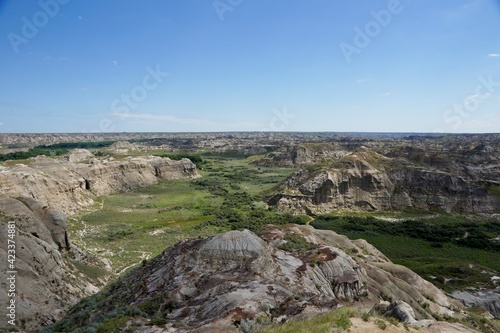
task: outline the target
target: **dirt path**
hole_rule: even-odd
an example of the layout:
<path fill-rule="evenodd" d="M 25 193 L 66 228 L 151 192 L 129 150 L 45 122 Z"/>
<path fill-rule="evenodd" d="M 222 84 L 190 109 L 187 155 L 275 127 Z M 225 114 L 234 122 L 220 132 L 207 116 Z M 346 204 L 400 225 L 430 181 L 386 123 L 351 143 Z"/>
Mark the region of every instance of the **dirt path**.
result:
<path fill-rule="evenodd" d="M 315 220 L 315 218 L 311 216 L 310 217 L 309 215 L 310 220 L 306 222 L 306 225 L 311 225 L 309 224 Z"/>

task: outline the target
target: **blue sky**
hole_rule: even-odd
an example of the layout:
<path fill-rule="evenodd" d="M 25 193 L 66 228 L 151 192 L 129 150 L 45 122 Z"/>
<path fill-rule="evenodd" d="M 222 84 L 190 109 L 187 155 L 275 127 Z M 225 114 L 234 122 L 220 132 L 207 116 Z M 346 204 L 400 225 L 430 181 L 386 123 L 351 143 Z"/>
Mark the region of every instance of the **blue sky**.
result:
<path fill-rule="evenodd" d="M 164 131 L 168 132 L 197 131 L 349 131 L 394 132 L 500 132 L 500 0 L 345 0 L 275 0 L 145 0 L 139 1 L 99 0 L 0 0 L 0 132 L 57 132 Z"/>

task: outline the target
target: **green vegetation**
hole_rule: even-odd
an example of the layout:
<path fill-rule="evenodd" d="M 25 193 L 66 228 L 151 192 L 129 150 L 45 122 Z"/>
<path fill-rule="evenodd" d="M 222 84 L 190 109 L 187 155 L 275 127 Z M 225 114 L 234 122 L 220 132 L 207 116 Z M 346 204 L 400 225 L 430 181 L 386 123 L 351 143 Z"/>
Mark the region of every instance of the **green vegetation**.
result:
<path fill-rule="evenodd" d="M 128 317 L 123 316 L 125 317 L 122 317 L 112 318 L 103 323 L 97 328 L 96 333 L 112 333 L 120 331 L 120 329 L 124 328 L 128 319 Z"/>
<path fill-rule="evenodd" d="M 289 233 L 285 235 L 284 240 L 287 242 L 280 246 L 281 249 L 286 251 L 291 252 L 299 250 L 309 251 L 317 248 L 317 244 L 309 243 L 304 237 L 297 235 L 293 233 Z"/>
<path fill-rule="evenodd" d="M 121 193 L 99 198 L 95 207 L 91 210 L 72 217 L 69 224 L 69 231 L 72 241 L 97 254 L 110 260 L 115 271 L 121 272 L 145 259 L 155 256 L 167 247 L 187 238 L 206 237 L 213 234 L 233 229 L 247 229 L 257 232 L 266 224 L 275 224 L 304 223 L 309 219 L 305 216 L 296 216 L 275 212 L 263 202 L 264 194 L 275 186 L 293 171 L 289 169 L 254 167 L 245 159 L 231 159 L 209 156 L 202 159 L 204 167 L 201 172 L 203 177 L 196 180 L 173 180 L 165 181 L 153 186 L 126 193 Z"/>
<path fill-rule="evenodd" d="M 325 229 L 325 226 L 334 225 L 348 232 L 361 232 L 374 235 L 381 234 L 385 234 L 397 236 L 406 236 L 414 238 L 421 239 L 431 242 L 433 247 L 438 248 L 442 247 L 446 243 L 453 243 L 462 246 L 492 251 L 500 252 L 500 244 L 489 241 L 500 233 L 500 221 L 491 221 L 487 223 L 480 223 L 468 220 L 464 218 L 457 219 L 452 217 L 436 218 L 434 220 L 426 221 L 413 220 L 409 219 L 401 222 L 388 222 L 380 220 L 370 216 L 365 218 L 350 216 L 338 216 L 328 215 L 318 217 L 313 225 L 320 229 Z"/>
<path fill-rule="evenodd" d="M 38 156 L 42 155 L 49 156 L 59 156 L 67 154 L 70 149 L 80 148 L 93 149 L 103 148 L 111 145 L 115 141 L 102 141 L 98 142 L 73 142 L 61 143 L 50 145 L 39 145 L 26 151 L 22 151 L 4 154 L 0 154 L 0 161 L 15 160 L 24 160 L 29 158 Z"/>
<path fill-rule="evenodd" d="M 22 151 L 4 154 L 0 154 L 0 161 L 15 160 L 24 160 L 29 158 L 38 156 L 42 155 L 49 156 L 58 156 L 62 155 L 67 154 L 68 150 L 64 149 L 47 149 L 36 147 L 26 151 Z"/>
<path fill-rule="evenodd" d="M 276 325 L 261 331 L 263 333 L 325 333 L 334 331 L 334 329 L 339 329 L 347 331 L 352 325 L 350 318 L 355 317 L 359 317 L 359 313 L 355 308 L 347 307 L 343 307 L 335 311 L 319 315 L 302 321 L 292 322 Z"/>
<path fill-rule="evenodd" d="M 202 169 L 203 167 L 204 161 L 201 155 L 196 154 L 182 153 L 179 153 L 175 154 L 162 154 L 156 155 L 162 157 L 167 157 L 173 160 L 180 160 L 184 158 L 190 159 L 193 163 L 195 163 L 198 169 Z"/>
<path fill-rule="evenodd" d="M 291 173 L 293 169 L 257 167 L 251 164 L 249 159 L 191 153 L 161 155 L 174 159 L 189 158 L 196 162 L 203 177 L 196 180 L 170 180 L 132 192 L 116 194 L 100 198 L 93 209 L 73 217 L 69 224 L 70 239 L 110 260 L 116 272 L 122 272 L 136 264 L 149 265 L 148 259 L 158 254 L 167 247 L 187 238 L 205 237 L 228 230 L 245 228 L 258 233 L 267 224 L 283 225 L 290 223 L 304 224 L 310 218 L 279 213 L 265 203 L 266 197 L 274 193 L 275 187 Z M 354 238 L 363 238 L 373 244 L 395 262 L 407 266 L 446 290 L 453 290 L 469 286 L 491 286 L 490 275 L 483 272 L 500 272 L 500 250 L 489 239 L 500 233 L 500 223 L 492 221 L 478 221 L 464 217 L 442 214 L 428 219 L 429 212 L 408 211 L 396 213 L 377 213 L 383 218 L 396 215 L 404 221 L 389 222 L 370 216 L 374 213 L 333 216 L 329 215 L 318 216 L 311 224 L 318 229 L 330 229 Z M 149 319 L 150 325 L 163 325 L 173 306 L 164 294 L 129 307 L 126 292 L 114 293 L 119 287 L 121 291 L 132 289 L 119 279 L 103 292 L 85 299 L 70 310 L 70 319 L 58 323 L 42 332 L 111 332 L 127 330 L 135 315 Z M 270 326 L 268 315 L 242 321 L 239 327 L 242 332 L 256 332 L 260 329 L 267 333 L 348 331 L 352 324 L 350 318 L 361 316 L 355 309 L 346 307 L 303 321 Z M 289 251 L 314 251 L 316 247 L 293 233 L 287 233 L 282 249 Z M 95 278 L 103 274 L 102 270 L 73 263 L 78 269 Z M 373 323 L 383 329 L 398 324 L 392 320 L 385 321 L 375 315 Z M 470 325 L 479 327 L 485 324 L 475 317 L 466 317 Z M 371 322 L 371 313 L 362 315 L 363 320 Z M 308 265 L 317 265 L 322 262 L 311 260 Z M 91 323 L 84 329 L 78 329 L 84 324 Z M 423 213 L 427 218 L 419 220 Z"/>
<path fill-rule="evenodd" d="M 367 240 L 396 263 L 404 265 L 447 291 L 451 291 L 469 286 L 482 287 L 493 287 L 491 280 L 491 273 L 500 272 L 500 249 L 499 245 L 488 240 L 500 232 L 500 223 L 496 221 L 477 221 L 451 215 L 442 215 L 424 220 L 407 220 L 396 222 L 390 222 L 366 216 L 340 216 L 326 215 L 319 217 L 311 223 L 315 228 L 331 230 L 347 235 L 351 239 L 362 238 Z"/>
<path fill-rule="evenodd" d="M 488 192 L 493 195 L 500 197 L 500 186 L 492 185 L 488 188 Z"/>
<path fill-rule="evenodd" d="M 375 322 L 376 326 L 382 330 L 385 330 L 387 327 L 387 325 L 385 321 L 381 319 L 377 319 Z"/>
<path fill-rule="evenodd" d="M 104 148 L 110 146 L 117 141 L 98 141 L 94 142 L 66 142 L 49 145 L 41 145 L 34 148 L 45 149 L 68 149 L 66 150 L 78 148 L 85 149 L 97 149 Z"/>
<path fill-rule="evenodd" d="M 98 267 L 90 265 L 70 259 L 67 261 L 74 266 L 77 270 L 83 273 L 92 280 L 96 281 L 97 280 L 102 278 L 106 278 L 109 274 L 105 269 Z"/>

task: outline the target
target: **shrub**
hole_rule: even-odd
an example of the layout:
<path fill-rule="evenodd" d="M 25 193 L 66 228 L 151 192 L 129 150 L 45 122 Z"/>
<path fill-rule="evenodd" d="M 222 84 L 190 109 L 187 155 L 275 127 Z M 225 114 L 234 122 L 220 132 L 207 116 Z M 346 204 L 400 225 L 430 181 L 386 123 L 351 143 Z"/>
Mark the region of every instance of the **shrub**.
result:
<path fill-rule="evenodd" d="M 256 323 L 254 322 L 256 321 L 243 319 L 240 323 L 239 328 L 243 333 L 254 333 L 256 330 Z"/>
<path fill-rule="evenodd" d="M 287 233 L 284 238 L 286 242 L 279 247 L 283 250 L 291 252 L 295 250 L 312 250 L 316 248 L 317 248 L 317 244 L 309 243 L 306 239 L 301 236 L 294 233 Z"/>
<path fill-rule="evenodd" d="M 361 316 L 363 321 L 368 322 L 371 316 L 371 313 L 370 312 L 366 312 L 361 315 L 363 316 Z"/>
<path fill-rule="evenodd" d="M 112 318 L 106 321 L 100 325 L 97 329 L 96 333 L 112 333 L 117 332 L 124 328 L 128 319 L 128 317 L 118 317 L 116 318 Z"/>
<path fill-rule="evenodd" d="M 380 319 L 377 319 L 375 322 L 375 323 L 381 330 L 385 330 L 387 328 L 387 324 L 385 323 L 386 322 Z"/>
<path fill-rule="evenodd" d="M 351 320 L 347 317 L 348 316 L 344 314 L 339 317 L 339 318 L 335 320 L 334 326 L 342 329 L 345 330 L 349 329 L 352 325 L 352 324 Z"/>

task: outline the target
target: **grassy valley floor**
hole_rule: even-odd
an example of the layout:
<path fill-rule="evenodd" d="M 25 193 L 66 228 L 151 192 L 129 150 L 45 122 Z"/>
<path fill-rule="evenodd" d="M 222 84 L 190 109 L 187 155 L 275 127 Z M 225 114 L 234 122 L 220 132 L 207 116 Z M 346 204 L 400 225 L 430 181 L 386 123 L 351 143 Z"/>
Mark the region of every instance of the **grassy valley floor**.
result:
<path fill-rule="evenodd" d="M 138 263 L 158 254 L 166 248 L 184 239 L 202 237 L 237 228 L 246 228 L 253 229 L 265 224 L 303 223 L 308 217 L 294 217 L 288 214 L 282 214 L 269 210 L 263 199 L 263 195 L 287 177 L 294 170 L 283 168 L 254 167 L 246 159 L 228 158 L 213 156 L 204 158 L 200 171 L 203 177 L 196 180 L 170 180 L 131 192 L 115 194 L 98 198 L 94 207 L 71 218 L 69 224 L 70 239 L 75 243 L 96 254 L 109 260 L 116 273 L 121 273 Z"/>

